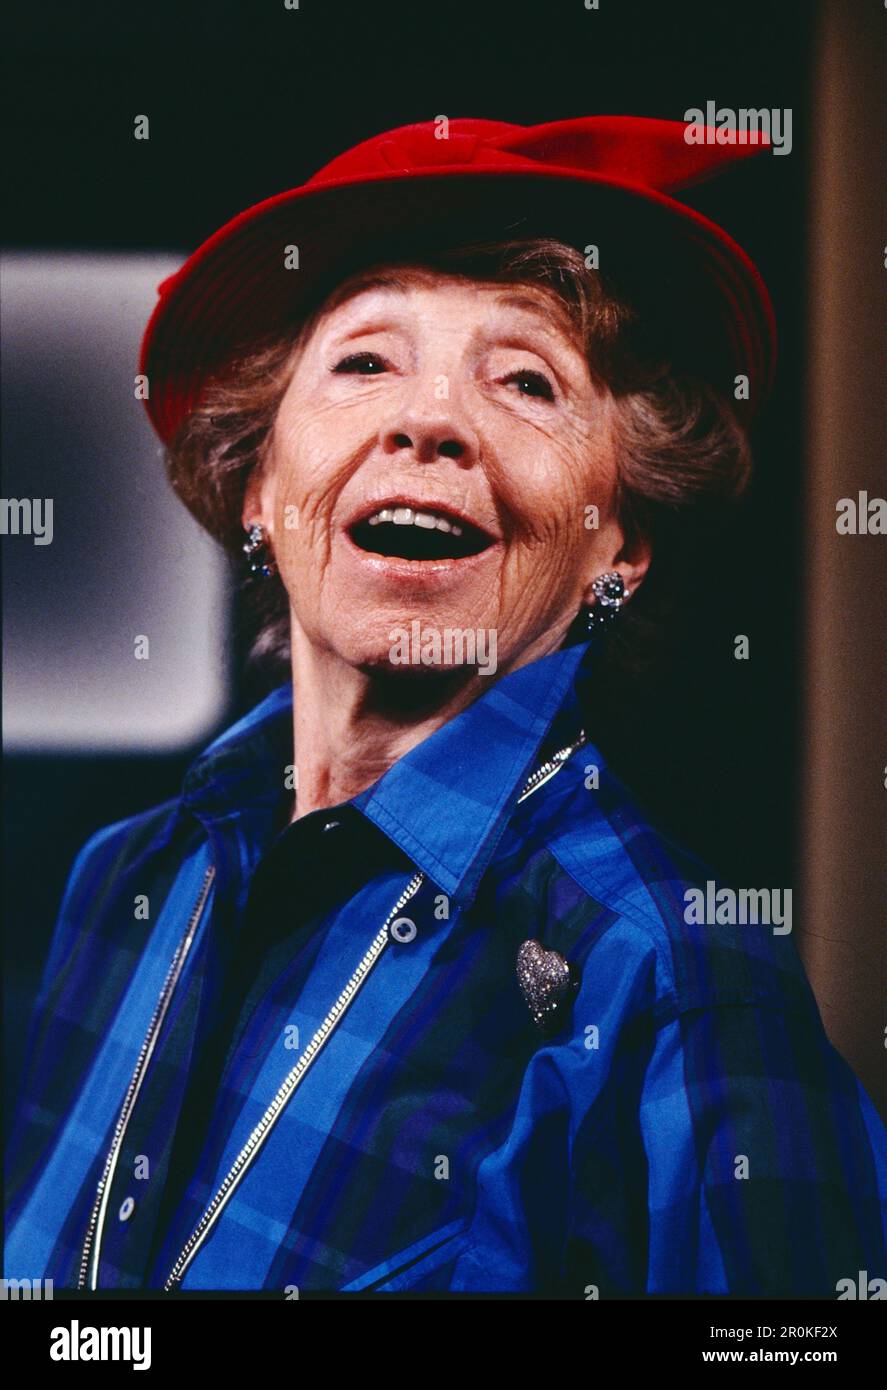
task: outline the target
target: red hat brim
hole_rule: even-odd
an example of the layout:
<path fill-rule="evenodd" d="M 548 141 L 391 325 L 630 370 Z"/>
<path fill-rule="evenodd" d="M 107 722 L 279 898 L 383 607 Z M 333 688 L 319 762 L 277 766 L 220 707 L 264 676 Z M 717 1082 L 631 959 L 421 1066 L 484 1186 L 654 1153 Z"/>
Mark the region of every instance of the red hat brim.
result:
<path fill-rule="evenodd" d="M 144 335 L 139 370 L 149 378 L 148 412 L 159 435 L 167 444 L 199 401 L 206 384 L 253 343 L 297 324 L 332 277 L 427 244 L 456 245 L 483 240 L 549 236 L 580 248 L 599 247 L 600 269 L 636 286 L 635 301 L 674 366 L 713 381 L 730 397 L 738 374 L 749 377 L 750 393 L 744 405 L 749 421 L 771 390 L 776 362 L 776 326 L 771 301 L 761 275 L 743 249 L 718 225 L 668 195 L 606 175 L 548 166 L 525 171 L 453 164 L 400 173 L 367 174 L 296 187 L 245 210 L 203 243 L 159 290 L 160 297 Z M 299 269 L 286 268 L 286 247 L 297 246 Z"/>

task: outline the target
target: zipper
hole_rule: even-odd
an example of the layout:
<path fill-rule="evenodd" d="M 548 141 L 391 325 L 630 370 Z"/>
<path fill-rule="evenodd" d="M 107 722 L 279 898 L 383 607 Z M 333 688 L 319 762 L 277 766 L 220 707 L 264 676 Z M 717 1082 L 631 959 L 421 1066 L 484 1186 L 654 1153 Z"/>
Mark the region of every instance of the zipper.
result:
<path fill-rule="evenodd" d="M 103 1231 L 111 1189 L 125 1134 L 171 1000 L 203 914 L 215 873 L 215 867 L 211 864 L 205 872 L 199 893 L 189 918 L 186 930 L 178 945 L 168 970 L 133 1072 L 115 1127 L 111 1144 L 97 1189 L 81 1257 L 78 1287 L 96 1290 Z"/>
<path fill-rule="evenodd" d="M 265 1112 L 245 1143 L 177 1259 L 164 1286 L 167 1292 L 180 1282 L 187 1269 L 221 1214 L 244 1174 L 263 1146 L 291 1097 L 318 1055 L 329 1039 L 390 941 L 389 929 L 393 921 L 419 889 L 426 876 L 418 871 L 411 879 L 392 908 L 368 949 L 337 999 L 294 1066 L 285 1078 Z"/>
<path fill-rule="evenodd" d="M 164 1286 L 167 1292 L 180 1283 L 185 1273 L 314 1060 L 324 1047 L 388 944 L 390 926 L 424 881 L 424 875 L 418 871 L 409 881 L 343 989 L 243 1146 L 177 1259 Z M 82 1251 L 78 1287 L 96 1290 L 103 1232 L 111 1190 L 123 1141 L 165 1018 L 204 911 L 215 874 L 215 866 L 208 866 L 185 932 L 172 959 L 134 1069 L 118 1118 L 95 1198 Z M 522 802 L 553 777 L 587 737 L 583 729 L 576 741 L 555 753 L 529 776 L 516 802 Z"/>
<path fill-rule="evenodd" d="M 356 969 L 294 1066 L 280 1086 L 261 1119 L 251 1133 L 187 1241 L 164 1284 L 164 1291 L 171 1291 L 179 1284 L 246 1172 L 266 1141 L 287 1104 L 314 1060 L 325 1045 L 389 942 L 391 924 L 424 882 L 424 874 L 417 872 L 400 895 Z M 529 776 L 517 800 L 521 802 L 536 791 L 556 774 L 575 750 L 586 741 L 586 732 L 581 730 L 576 741 L 559 750 Z"/>
<path fill-rule="evenodd" d="M 554 753 L 551 758 L 544 763 L 531 774 L 516 801 L 520 804 L 554 776 L 574 752 L 587 741 L 587 734 L 583 728 L 575 741 Z"/>

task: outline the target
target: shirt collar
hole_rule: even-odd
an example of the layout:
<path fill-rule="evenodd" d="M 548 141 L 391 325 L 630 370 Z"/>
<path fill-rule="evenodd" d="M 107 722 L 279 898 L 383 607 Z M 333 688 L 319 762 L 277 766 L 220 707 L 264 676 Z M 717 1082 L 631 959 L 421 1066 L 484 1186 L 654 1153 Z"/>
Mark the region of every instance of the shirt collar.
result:
<path fill-rule="evenodd" d="M 471 900 L 490 861 L 527 776 L 548 754 L 577 738 L 582 722 L 581 684 L 587 677 L 595 642 L 587 641 L 560 649 L 496 680 L 482 696 L 411 750 L 350 803 L 400 847 L 426 876 L 459 904 Z M 283 806 L 285 767 L 293 762 L 292 689 L 288 683 L 278 688 L 212 743 L 192 764 L 183 783 L 183 805 L 204 822 L 235 819 L 242 834 L 271 833 Z"/>

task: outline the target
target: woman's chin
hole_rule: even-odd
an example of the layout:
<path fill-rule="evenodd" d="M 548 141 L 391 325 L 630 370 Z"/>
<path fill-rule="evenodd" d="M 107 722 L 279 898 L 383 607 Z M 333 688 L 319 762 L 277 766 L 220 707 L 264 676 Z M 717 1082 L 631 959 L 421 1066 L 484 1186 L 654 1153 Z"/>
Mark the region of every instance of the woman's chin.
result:
<path fill-rule="evenodd" d="M 476 674 L 492 674 L 497 664 L 497 635 L 495 630 L 462 625 L 455 621 L 448 625 L 398 617 L 382 632 L 361 634 L 359 639 L 334 643 L 335 651 L 350 665 L 368 674 L 405 682 L 467 679 Z"/>

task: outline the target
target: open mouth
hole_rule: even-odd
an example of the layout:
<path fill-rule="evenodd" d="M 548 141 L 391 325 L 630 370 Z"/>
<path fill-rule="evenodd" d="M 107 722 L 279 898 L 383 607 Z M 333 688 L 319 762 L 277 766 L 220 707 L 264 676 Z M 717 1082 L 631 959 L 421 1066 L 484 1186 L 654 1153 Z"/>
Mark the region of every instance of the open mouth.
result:
<path fill-rule="evenodd" d="M 494 544 L 494 538 L 480 528 L 460 518 L 436 509 L 420 510 L 406 505 L 385 506 L 349 527 L 349 534 L 356 545 L 369 553 L 418 561 L 428 561 L 466 558 L 480 553 Z"/>

